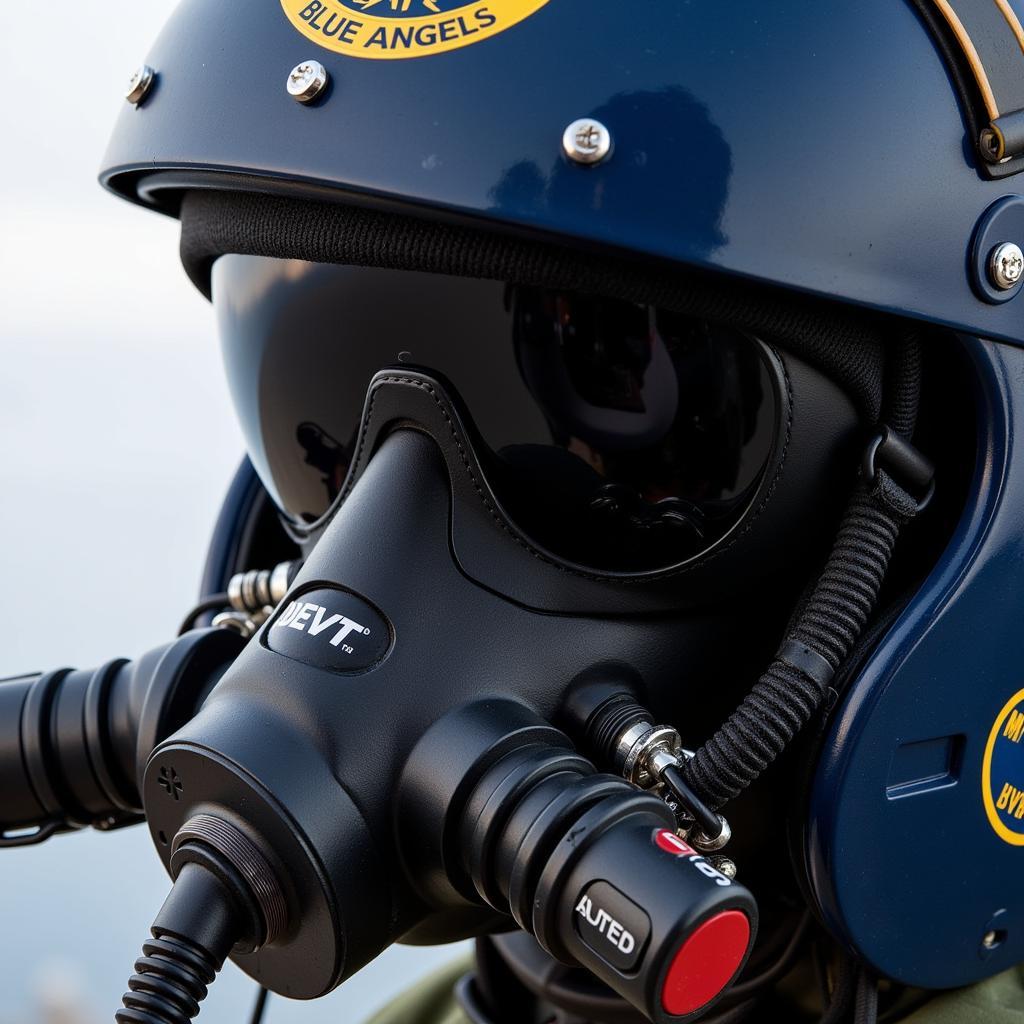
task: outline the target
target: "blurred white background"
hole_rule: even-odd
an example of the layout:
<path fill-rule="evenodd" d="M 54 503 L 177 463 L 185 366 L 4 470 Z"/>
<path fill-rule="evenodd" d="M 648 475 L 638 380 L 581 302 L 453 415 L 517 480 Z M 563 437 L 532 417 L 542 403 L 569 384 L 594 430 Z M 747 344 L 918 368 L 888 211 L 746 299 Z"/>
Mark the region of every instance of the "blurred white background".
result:
<path fill-rule="evenodd" d="M 242 448 L 221 374 L 210 308 L 188 282 L 177 260 L 177 223 L 115 200 L 96 184 L 96 173 L 128 80 L 173 6 L 169 0 L 50 6 L 4 3 L 0 10 L 0 524 L 0 677 L 66 665 L 89 668 L 117 655 L 133 656 L 170 638 L 196 595 L 207 537 Z M 143 829 L 105 835 L 89 832 L 59 837 L 39 847 L 0 852 L 0 1024 L 92 1024 L 110 1020 L 168 882 Z M 270 998 L 267 1024 L 353 1024 L 456 951 L 394 948 L 331 996 L 310 1004 Z M 210 1024 L 246 1021 L 255 992 L 252 982 L 228 964 L 204 1005 L 200 1019 Z"/>

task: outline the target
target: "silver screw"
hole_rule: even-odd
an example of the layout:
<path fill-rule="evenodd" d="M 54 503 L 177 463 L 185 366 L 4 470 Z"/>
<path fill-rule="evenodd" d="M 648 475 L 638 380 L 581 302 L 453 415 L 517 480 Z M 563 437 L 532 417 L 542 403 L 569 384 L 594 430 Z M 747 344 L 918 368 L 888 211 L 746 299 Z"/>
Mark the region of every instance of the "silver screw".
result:
<path fill-rule="evenodd" d="M 131 76 L 125 98 L 127 102 L 136 106 L 140 105 L 150 91 L 155 80 L 155 70 L 147 64 L 142 64 Z"/>
<path fill-rule="evenodd" d="M 601 123 L 593 119 L 585 118 L 574 121 L 565 128 L 562 140 L 563 149 L 570 160 L 586 165 L 599 163 L 609 156 L 612 146 L 612 140 L 609 130 Z"/>
<path fill-rule="evenodd" d="M 730 879 L 736 879 L 738 870 L 734 861 L 725 856 L 711 856 L 709 861 L 720 873 Z"/>
<path fill-rule="evenodd" d="M 322 94 L 328 83 L 328 73 L 323 65 L 315 60 L 308 60 L 299 64 L 292 69 L 288 76 L 286 85 L 289 95 L 301 103 L 310 103 Z"/>
<path fill-rule="evenodd" d="M 1001 941 L 999 933 L 994 930 L 989 930 L 984 935 L 982 941 L 982 946 L 986 949 L 991 950 L 1000 945 Z"/>
<path fill-rule="evenodd" d="M 1018 285 L 1024 275 L 1024 252 L 1019 245 L 1013 242 L 1003 242 L 995 247 L 990 254 L 988 269 L 991 282 L 996 288 L 1005 291 L 1012 289 Z"/>

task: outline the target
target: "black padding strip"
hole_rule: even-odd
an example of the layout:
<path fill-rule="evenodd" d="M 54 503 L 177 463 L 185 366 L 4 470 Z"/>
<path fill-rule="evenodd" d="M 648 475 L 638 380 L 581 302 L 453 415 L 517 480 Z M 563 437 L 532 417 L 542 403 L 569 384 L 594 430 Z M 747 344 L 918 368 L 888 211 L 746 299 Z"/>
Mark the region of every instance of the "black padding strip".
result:
<path fill-rule="evenodd" d="M 831 682 L 835 673 L 829 661 L 806 644 L 791 638 L 783 642 L 776 655 L 777 660 L 781 661 L 818 685 L 823 692 Z"/>
<path fill-rule="evenodd" d="M 502 233 L 501 226 L 475 227 L 367 208 L 258 193 L 197 190 L 185 195 L 181 209 L 181 257 L 189 277 L 209 298 L 211 266 L 217 257 L 231 253 L 448 274 L 599 295 L 664 308 L 702 319 L 733 324 L 796 354 L 847 389 L 867 422 L 879 421 L 883 371 L 883 335 L 872 315 L 808 296 L 791 294 L 775 288 L 617 254 L 609 255 Z"/>
<path fill-rule="evenodd" d="M 1013 154 L 1017 152 L 1012 143 L 1016 135 L 1014 88 L 1024 89 L 1024 55 L 1016 41 L 1012 28 L 993 0 L 956 0 L 952 7 L 958 12 L 970 2 L 985 6 L 983 14 L 993 28 L 999 28 L 996 16 L 1002 23 L 1000 44 L 1007 66 L 1012 68 L 1014 59 L 1018 64 L 1016 73 L 1018 86 L 1011 82 L 1009 92 L 1001 85 L 993 98 L 1002 115 L 994 124 L 1005 139 L 1005 149 L 1010 156 L 1000 162 L 993 162 L 988 143 L 982 143 L 982 130 L 993 125 L 992 115 L 971 57 L 967 52 L 937 0 L 909 0 L 930 32 L 943 58 L 959 99 L 965 127 L 971 146 L 978 158 L 977 169 L 989 178 L 1007 177 L 1024 170 L 1024 158 Z M 994 92 L 987 70 L 983 76 Z M 1000 70 L 998 76 L 1001 83 L 1003 74 Z M 979 49 L 979 62 L 984 60 Z M 1017 45 L 1017 55 L 1012 51 Z"/>
<path fill-rule="evenodd" d="M 996 101 L 999 115 L 1005 115 L 1024 108 L 1024 52 L 1011 24 L 996 0 L 945 0 L 955 13 L 974 46 Z"/>

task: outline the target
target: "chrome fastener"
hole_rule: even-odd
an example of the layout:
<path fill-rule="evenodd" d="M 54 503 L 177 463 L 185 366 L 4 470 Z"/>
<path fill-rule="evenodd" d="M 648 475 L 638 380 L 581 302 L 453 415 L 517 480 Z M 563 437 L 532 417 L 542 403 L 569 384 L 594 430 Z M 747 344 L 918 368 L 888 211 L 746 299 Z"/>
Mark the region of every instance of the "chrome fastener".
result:
<path fill-rule="evenodd" d="M 711 838 L 699 829 L 692 830 L 686 839 L 694 848 L 703 853 L 710 853 L 720 850 L 727 845 L 732 836 L 731 828 L 727 820 L 720 813 L 718 817 L 721 824 L 721 830 L 716 838 Z"/>
<path fill-rule="evenodd" d="M 590 165 L 599 163 L 608 157 L 612 148 L 611 134 L 605 125 L 593 118 L 584 118 L 571 122 L 564 131 L 562 141 L 564 152 L 569 159 L 579 164 Z"/>
<path fill-rule="evenodd" d="M 736 878 L 738 871 L 737 866 L 734 861 L 727 857 L 718 855 L 709 857 L 708 859 L 712 866 L 728 879 L 732 880 Z"/>
<path fill-rule="evenodd" d="M 993 286 L 1003 291 L 1007 291 L 1016 287 L 1024 276 L 1024 252 L 1018 244 L 1013 242 L 1004 242 L 994 247 L 989 257 L 988 266 L 989 277 Z"/>
<path fill-rule="evenodd" d="M 131 76 L 125 96 L 126 101 L 135 106 L 139 106 L 149 93 L 155 81 L 156 73 L 154 69 L 147 64 L 142 64 Z"/>
<path fill-rule="evenodd" d="M 307 60 L 295 66 L 288 75 L 286 86 L 289 95 L 300 103 L 310 103 L 322 94 L 328 83 L 328 72 L 320 62 L 315 60 Z"/>

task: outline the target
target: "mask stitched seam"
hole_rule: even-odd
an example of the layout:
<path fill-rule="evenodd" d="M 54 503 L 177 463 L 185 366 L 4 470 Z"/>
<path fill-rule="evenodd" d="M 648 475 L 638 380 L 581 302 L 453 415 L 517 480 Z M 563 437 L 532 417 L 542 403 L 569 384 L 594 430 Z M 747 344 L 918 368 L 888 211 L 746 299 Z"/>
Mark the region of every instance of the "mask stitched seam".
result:
<path fill-rule="evenodd" d="M 444 418 L 465 470 L 480 501 L 498 527 L 534 558 L 566 574 L 596 582 L 610 582 L 637 585 L 675 578 L 702 567 L 729 550 L 750 531 L 767 506 L 777 487 L 785 466 L 792 435 L 793 401 L 791 380 L 785 363 L 774 346 L 768 346 L 779 361 L 785 382 L 787 398 L 787 412 L 785 438 L 776 470 L 765 494 L 741 531 L 720 548 L 716 548 L 686 565 L 647 576 L 616 576 L 588 573 L 560 563 L 535 548 L 525 539 L 512 530 L 490 501 L 475 474 L 443 401 L 431 385 L 408 377 L 392 375 L 378 379 L 374 386 L 367 408 L 359 444 L 351 466 L 355 471 L 363 457 L 379 386 L 389 383 L 415 387 L 429 394 Z M 327 524 L 350 493 L 356 481 L 356 475 L 350 471 L 348 479 L 323 521 Z"/>

